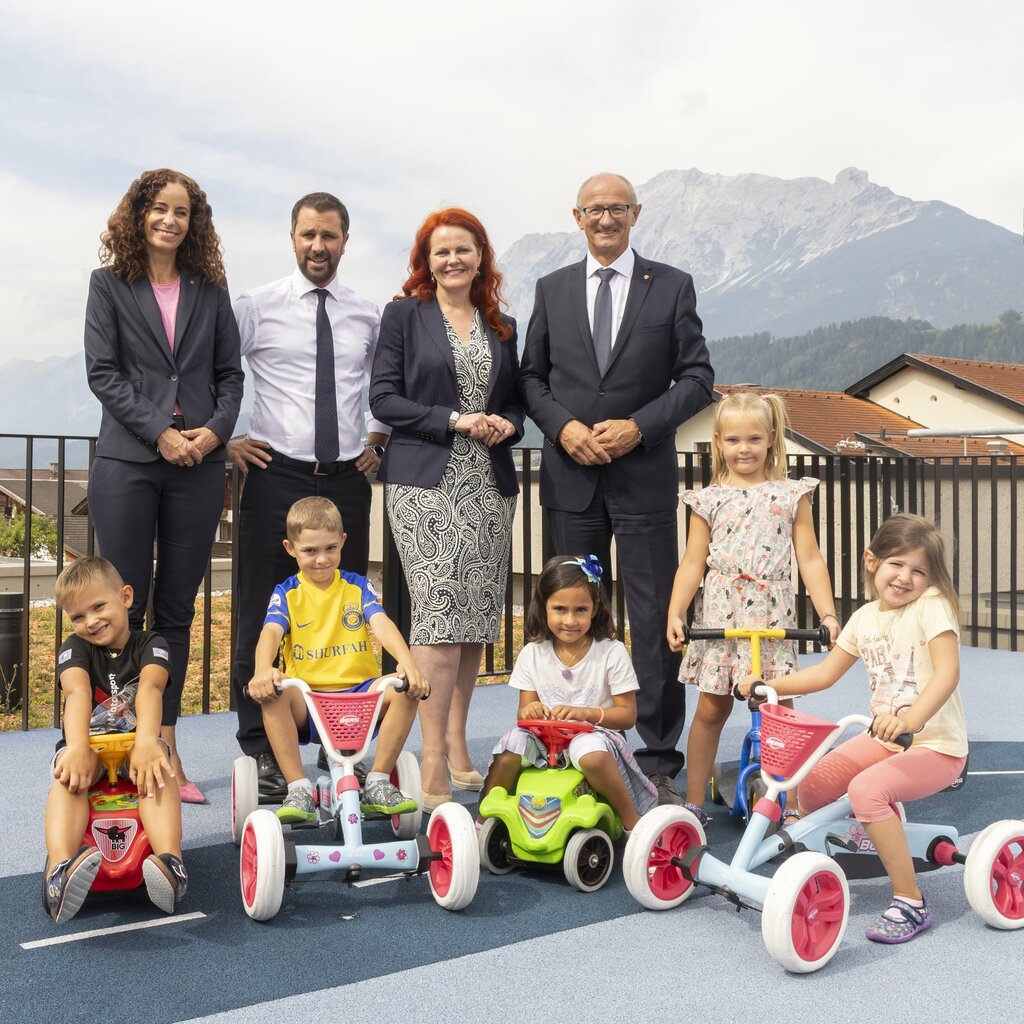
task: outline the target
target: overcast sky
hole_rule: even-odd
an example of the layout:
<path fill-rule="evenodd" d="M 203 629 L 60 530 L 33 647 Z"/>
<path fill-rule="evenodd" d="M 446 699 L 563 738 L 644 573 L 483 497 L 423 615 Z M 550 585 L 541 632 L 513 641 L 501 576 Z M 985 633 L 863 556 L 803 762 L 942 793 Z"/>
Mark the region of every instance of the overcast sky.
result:
<path fill-rule="evenodd" d="M 308 190 L 338 193 L 352 212 L 352 237 L 340 270 L 345 281 L 382 305 L 400 287 L 414 230 L 428 212 L 442 205 L 464 205 L 483 218 L 499 254 L 525 233 L 569 230 L 576 187 L 584 177 L 603 168 L 622 172 L 639 185 L 667 168 L 831 179 L 847 165 L 866 169 L 873 181 L 918 200 L 939 199 L 1019 233 L 1024 205 L 1024 110 L 1020 55 L 1024 14 L 1015 4 L 913 0 L 880 3 L 651 0 L 644 2 L 524 0 L 442 5 L 383 0 L 373 5 L 179 1 L 173 4 L 52 2 L 35 5 L 0 0 L 0 101 L 4 138 L 0 163 L 4 263 L 0 284 L 0 362 L 74 352 L 80 347 L 88 274 L 97 264 L 98 234 L 131 180 L 147 167 L 172 166 L 197 178 L 213 205 L 233 293 L 289 273 L 294 264 L 287 235 L 290 204 Z"/>

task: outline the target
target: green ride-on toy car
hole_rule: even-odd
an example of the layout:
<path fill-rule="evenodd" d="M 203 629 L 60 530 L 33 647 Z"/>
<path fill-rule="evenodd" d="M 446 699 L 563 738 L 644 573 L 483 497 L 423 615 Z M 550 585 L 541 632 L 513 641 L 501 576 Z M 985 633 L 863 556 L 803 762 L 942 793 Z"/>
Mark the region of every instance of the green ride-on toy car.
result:
<path fill-rule="evenodd" d="M 593 731 L 592 724 L 572 721 L 520 720 L 518 726 L 533 733 L 548 749 L 549 764 L 543 768 L 527 767 L 520 774 L 514 794 L 497 785 L 481 800 L 480 813 L 485 820 L 479 835 L 481 865 L 494 874 L 505 874 L 520 865 L 562 865 L 567 881 L 581 892 L 593 892 L 605 885 L 614 865 L 613 843 L 623 833 L 622 821 L 612 807 L 592 790 L 582 772 L 559 756 L 576 735 Z"/>

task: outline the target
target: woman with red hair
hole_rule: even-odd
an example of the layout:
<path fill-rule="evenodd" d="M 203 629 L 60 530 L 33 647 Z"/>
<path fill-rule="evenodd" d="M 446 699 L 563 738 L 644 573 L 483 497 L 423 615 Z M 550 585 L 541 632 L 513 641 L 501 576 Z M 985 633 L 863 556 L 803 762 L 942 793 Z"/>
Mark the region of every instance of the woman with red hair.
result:
<path fill-rule="evenodd" d="M 485 643 L 498 639 L 508 565 L 512 523 L 518 487 L 510 446 L 523 434 L 523 414 L 517 392 L 518 365 L 515 322 L 499 311 L 501 277 L 483 225 L 469 212 L 451 207 L 429 216 L 416 234 L 403 294 L 384 308 L 370 386 L 372 415 L 393 428 L 378 474 L 412 600 L 413 623 L 409 640 L 415 660 L 431 684 L 431 697 L 421 705 L 423 806 L 429 811 L 451 797 L 450 787 L 479 791 L 484 780 L 472 766 L 466 740 L 466 721 Z"/>

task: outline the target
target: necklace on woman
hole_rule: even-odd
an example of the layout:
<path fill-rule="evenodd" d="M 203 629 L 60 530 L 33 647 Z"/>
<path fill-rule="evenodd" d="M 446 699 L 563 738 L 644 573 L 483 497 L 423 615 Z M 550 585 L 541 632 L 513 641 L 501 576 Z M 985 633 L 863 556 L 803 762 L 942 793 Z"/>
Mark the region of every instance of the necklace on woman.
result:
<path fill-rule="evenodd" d="M 564 679 L 569 680 L 573 678 L 572 668 L 576 666 L 589 649 L 591 637 L 587 635 L 581 638 L 572 648 L 562 644 L 562 653 L 555 649 L 556 656 L 563 666 L 561 674 Z M 571 657 L 572 661 L 568 661 L 566 656 Z"/>

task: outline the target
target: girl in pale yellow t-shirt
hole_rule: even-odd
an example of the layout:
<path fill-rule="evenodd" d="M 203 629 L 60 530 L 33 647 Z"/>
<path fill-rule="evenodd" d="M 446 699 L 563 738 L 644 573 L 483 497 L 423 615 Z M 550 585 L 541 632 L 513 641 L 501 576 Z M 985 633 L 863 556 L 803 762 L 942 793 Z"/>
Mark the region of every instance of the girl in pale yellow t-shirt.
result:
<path fill-rule="evenodd" d="M 864 554 L 864 571 L 872 601 L 854 613 L 825 660 L 773 683 L 787 697 L 822 690 L 834 684 L 859 658 L 865 663 L 871 686 L 870 708 L 874 719 L 871 730 L 850 740 L 823 757 L 799 787 L 799 809 L 805 815 L 848 793 L 854 816 L 863 824 L 891 880 L 893 893 L 892 903 L 865 935 L 874 942 L 905 943 L 930 925 L 933 919 L 918 886 L 909 847 L 894 804 L 926 797 L 946 788 L 959 777 L 965 765 L 968 749 L 965 722 L 959 694 L 959 637 L 958 602 L 946 564 L 944 540 L 934 524 L 918 516 L 899 513 L 882 524 Z M 906 752 L 891 741 L 903 733 L 915 734 L 913 744 Z M 747 696 L 753 676 L 748 676 L 738 687 Z"/>

